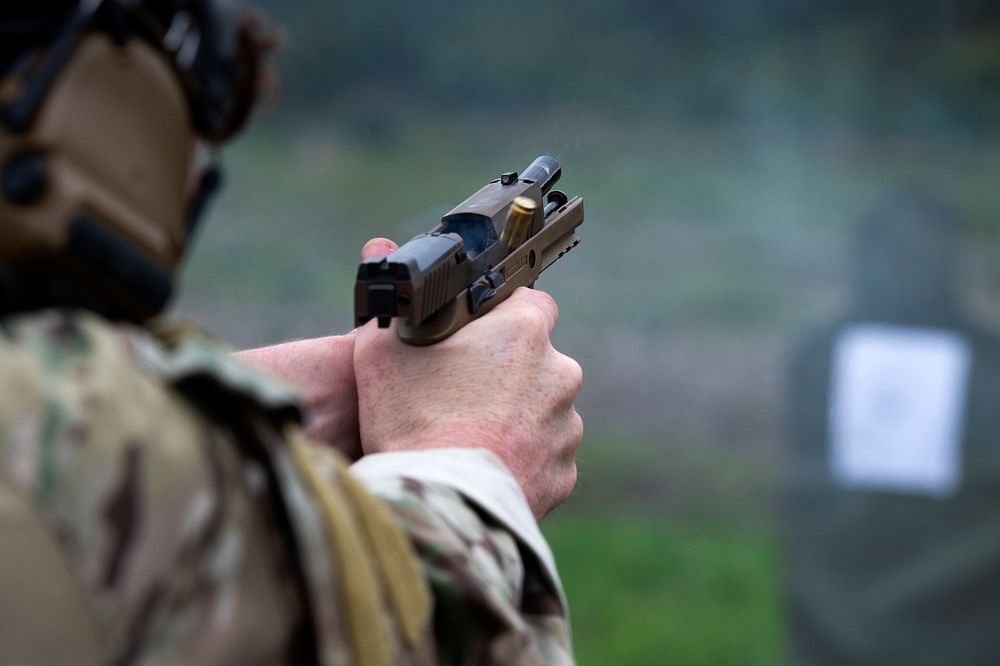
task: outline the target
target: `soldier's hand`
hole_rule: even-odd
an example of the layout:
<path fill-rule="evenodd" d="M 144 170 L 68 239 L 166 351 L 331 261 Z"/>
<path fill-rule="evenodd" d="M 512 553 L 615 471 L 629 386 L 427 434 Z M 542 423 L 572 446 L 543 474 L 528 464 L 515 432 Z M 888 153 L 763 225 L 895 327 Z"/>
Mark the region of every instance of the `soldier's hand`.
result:
<path fill-rule="evenodd" d="M 353 356 L 355 330 L 345 335 L 332 336 L 288 342 L 239 352 L 235 354 L 246 362 L 277 375 L 297 388 L 301 393 L 308 411 L 305 433 L 312 440 L 331 444 L 351 460 L 356 460 L 362 456 L 359 434 Z M 362 260 L 390 253 L 396 248 L 395 244 L 385 239 L 374 239 L 365 245 L 361 252 Z"/>
<path fill-rule="evenodd" d="M 568 497 L 576 481 L 575 452 L 582 438 L 582 422 L 572 403 L 583 381 L 579 363 L 553 349 L 549 337 L 559 315 L 555 301 L 545 292 L 520 287 L 508 300 L 443 341 L 427 347 L 413 347 L 400 342 L 394 326 L 380 330 L 373 321 L 356 330 L 354 360 L 358 394 L 361 441 L 364 453 L 446 447 L 473 447 L 489 449 L 500 457 L 518 480 L 536 516 L 540 518 Z M 378 238 L 367 245 L 382 243 L 382 250 L 395 248 Z"/>
<path fill-rule="evenodd" d="M 301 393 L 307 410 L 305 434 L 314 441 L 331 444 L 351 460 L 357 460 L 362 455 L 357 420 L 357 399 L 353 369 L 354 331 L 348 334 L 289 342 L 240 352 L 235 354 L 246 362 L 273 373 L 292 385 Z"/>

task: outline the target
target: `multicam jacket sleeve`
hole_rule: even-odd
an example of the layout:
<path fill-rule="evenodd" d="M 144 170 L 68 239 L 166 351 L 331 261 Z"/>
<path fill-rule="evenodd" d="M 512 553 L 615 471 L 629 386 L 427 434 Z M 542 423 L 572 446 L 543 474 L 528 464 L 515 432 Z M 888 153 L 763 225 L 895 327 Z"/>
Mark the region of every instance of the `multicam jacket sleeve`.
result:
<path fill-rule="evenodd" d="M 372 457 L 350 474 L 334 455 L 295 440 L 296 399 L 287 390 L 243 366 L 212 345 L 190 340 L 165 344 L 144 331 L 123 329 L 83 313 L 52 312 L 3 321 L 0 333 L 0 629 L 0 663 L 93 663 L 86 655 L 101 654 L 97 662 L 157 664 L 437 663 L 562 663 L 571 661 L 565 607 L 552 559 L 512 479 L 500 463 L 486 454 L 458 451 Z M 365 580 L 374 581 L 376 601 L 364 605 Z M 419 593 L 431 590 L 431 611 L 423 612 Z M 391 627 L 376 641 L 367 627 Z M 67 581 L 61 595 L 47 593 Z"/>
<path fill-rule="evenodd" d="M 374 494 L 387 501 L 417 549 L 434 593 L 439 660 L 448 663 L 528 663 L 561 664 L 572 663 L 566 605 L 552 555 L 516 482 L 499 459 L 487 451 L 471 449 L 440 449 L 431 451 L 377 454 L 365 457 L 353 466 L 353 471 Z"/>

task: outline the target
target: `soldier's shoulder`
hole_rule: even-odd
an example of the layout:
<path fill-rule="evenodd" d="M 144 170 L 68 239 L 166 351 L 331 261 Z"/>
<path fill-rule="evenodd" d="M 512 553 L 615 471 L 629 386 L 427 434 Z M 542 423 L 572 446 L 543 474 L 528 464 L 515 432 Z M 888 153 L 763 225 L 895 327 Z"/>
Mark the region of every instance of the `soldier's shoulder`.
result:
<path fill-rule="evenodd" d="M 172 341 L 141 328 L 117 325 L 83 312 L 50 311 L 2 320 L 0 327 L 0 490 L 19 501 L 26 522 L 39 526 L 44 549 L 53 552 L 46 564 L 37 564 L 31 553 L 16 562 L 24 576 L 49 581 L 57 569 L 71 572 L 82 594 L 96 602 L 87 604 L 104 646 L 116 653 L 120 649 L 192 651 L 191 663 L 213 662 L 198 650 L 212 649 L 189 621 L 216 599 L 234 599 L 239 589 L 263 590 L 273 600 L 286 586 L 283 579 L 269 574 L 286 570 L 282 524 L 271 516 L 267 475 L 260 463 L 241 455 L 245 441 L 233 438 L 229 422 L 274 410 L 276 390 L 212 342 L 186 335 Z M 262 567 L 243 566 L 243 543 L 254 543 L 254 557 L 272 558 L 273 564 Z M 223 628 L 206 629 L 207 634 L 227 635 L 229 613 L 209 613 Z M 280 612 L 264 608 L 265 625 L 282 630 Z M 0 527 L 9 528 L 11 523 L 0 501 Z M 276 605 L 294 619 L 290 608 Z"/>
<path fill-rule="evenodd" d="M 121 448 L 138 444 L 145 448 L 181 438 L 197 438 L 196 432 L 222 424 L 227 415 L 255 412 L 283 419 L 298 415 L 296 395 L 290 390 L 232 358 L 222 346 L 198 335 L 186 335 L 170 340 L 141 328 L 115 324 L 86 312 L 54 310 L 4 319 L 0 328 L 0 467 L 23 487 L 50 484 L 62 462 L 86 450 L 91 457 L 116 456 Z"/>
<path fill-rule="evenodd" d="M 266 411 L 297 411 L 299 399 L 295 391 L 278 380 L 234 358 L 230 348 L 193 327 L 172 321 L 161 322 L 150 329 L 114 323 L 87 312 L 70 310 L 48 310 L 5 319 L 0 330 L 0 397 L 39 398 L 36 391 L 18 391 L 18 386 L 54 389 L 60 384 L 95 383 L 105 398 L 127 405 L 138 397 L 127 378 L 152 382 L 186 394 L 189 387 L 197 385 L 202 395 L 215 392 L 260 405 Z"/>
<path fill-rule="evenodd" d="M 112 396 L 117 393 L 129 398 L 128 386 L 114 381 L 115 376 L 133 374 L 137 371 L 130 361 L 125 338 L 119 334 L 114 326 L 95 317 L 75 311 L 50 310 L 41 312 L 5 318 L 0 329 L 0 403 L 0 422 L 9 423 L 12 417 L 32 412 L 41 405 L 71 398 L 67 391 L 70 387 L 87 385 L 107 376 L 108 381 L 100 383 L 102 394 Z"/>

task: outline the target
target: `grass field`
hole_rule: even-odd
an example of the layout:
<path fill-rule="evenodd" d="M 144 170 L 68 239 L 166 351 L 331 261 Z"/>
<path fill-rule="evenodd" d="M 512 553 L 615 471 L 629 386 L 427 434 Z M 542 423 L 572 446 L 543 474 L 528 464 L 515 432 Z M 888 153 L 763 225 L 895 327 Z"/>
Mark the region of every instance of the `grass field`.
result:
<path fill-rule="evenodd" d="M 571 606 L 576 655 L 580 664 L 715 664 L 768 665 L 782 662 L 783 628 L 778 592 L 777 548 L 772 537 L 743 528 L 671 525 L 652 518 L 568 516 L 555 516 L 542 526 L 556 555 Z"/>

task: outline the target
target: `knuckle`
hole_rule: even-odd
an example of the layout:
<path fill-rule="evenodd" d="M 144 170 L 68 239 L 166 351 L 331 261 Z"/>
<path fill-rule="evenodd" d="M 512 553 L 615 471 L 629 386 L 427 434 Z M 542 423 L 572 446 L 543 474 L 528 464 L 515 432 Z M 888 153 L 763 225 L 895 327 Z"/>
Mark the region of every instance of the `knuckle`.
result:
<path fill-rule="evenodd" d="M 573 389 L 574 394 L 578 393 L 583 384 L 583 369 L 579 362 L 572 358 L 565 355 L 568 378 Z"/>
<path fill-rule="evenodd" d="M 567 466 L 567 469 L 563 477 L 559 492 L 560 498 L 560 502 L 565 501 L 572 493 L 576 486 L 578 474 L 576 462 L 575 461 Z"/>
<path fill-rule="evenodd" d="M 555 299 L 547 292 L 539 290 L 530 290 L 534 295 L 533 297 L 538 307 L 550 314 L 553 320 L 558 319 L 558 305 Z"/>
<path fill-rule="evenodd" d="M 583 381 L 583 370 L 581 365 L 573 358 L 556 351 L 556 366 L 559 371 L 559 375 L 562 379 L 567 389 L 575 396 L 582 387 Z"/>
<path fill-rule="evenodd" d="M 583 439 L 584 433 L 584 426 L 581 414 L 575 409 L 573 409 L 572 426 L 572 438 L 574 450 L 579 447 Z"/>
<path fill-rule="evenodd" d="M 533 304 L 530 304 L 523 309 L 526 321 L 530 324 L 533 329 L 544 330 L 546 323 L 545 314 L 543 310 Z"/>
<path fill-rule="evenodd" d="M 519 287 L 512 296 L 512 300 L 524 305 L 538 310 L 542 316 L 542 320 L 548 325 L 548 322 L 555 322 L 558 318 L 558 306 L 554 298 L 546 292 L 531 288 L 523 287 Z"/>
<path fill-rule="evenodd" d="M 548 333 L 547 321 L 545 313 L 539 308 L 531 304 L 524 304 L 519 307 L 513 309 L 508 315 L 513 319 L 512 323 L 518 331 L 535 338 L 540 337 L 547 337 Z"/>

